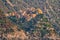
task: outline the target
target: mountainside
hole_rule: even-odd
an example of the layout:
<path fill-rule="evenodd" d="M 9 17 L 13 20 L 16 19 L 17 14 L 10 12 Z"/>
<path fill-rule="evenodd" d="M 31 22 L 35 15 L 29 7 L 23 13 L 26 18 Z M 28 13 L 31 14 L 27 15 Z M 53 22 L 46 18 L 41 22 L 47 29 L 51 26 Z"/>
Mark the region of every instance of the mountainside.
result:
<path fill-rule="evenodd" d="M 0 40 L 60 40 L 60 0 L 0 0 Z"/>

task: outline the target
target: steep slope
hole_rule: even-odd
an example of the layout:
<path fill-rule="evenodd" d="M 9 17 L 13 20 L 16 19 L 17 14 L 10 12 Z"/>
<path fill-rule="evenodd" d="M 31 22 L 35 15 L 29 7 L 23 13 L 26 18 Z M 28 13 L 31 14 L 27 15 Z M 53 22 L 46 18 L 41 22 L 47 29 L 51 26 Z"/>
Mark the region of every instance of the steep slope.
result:
<path fill-rule="evenodd" d="M 13 23 L 7 18 L 6 17 L 4 14 L 4 13 L 0 8 L 0 40 L 14 40 L 11 38 L 14 38 L 16 40 L 18 40 L 18 38 L 22 40 L 26 39 L 27 37 L 24 31 L 25 30 L 19 29 L 18 29 L 17 25 L 16 25 Z M 17 38 L 15 38 L 15 37 L 16 37 Z"/>
<path fill-rule="evenodd" d="M 0 31 L 1 34 L 1 38 L 3 34 L 4 35 L 7 35 L 6 39 L 9 40 L 60 40 L 60 0 L 0 0 L 0 6 L 4 12 L 3 14 L 0 10 L 0 27 L 1 33 Z M 39 13 L 35 11 L 37 8 L 42 10 L 42 15 L 41 13 L 37 15 L 35 14 Z M 28 19 L 30 18 L 32 19 L 28 21 L 25 19 Z M 5 15 L 6 13 L 7 15 L 8 16 Z"/>

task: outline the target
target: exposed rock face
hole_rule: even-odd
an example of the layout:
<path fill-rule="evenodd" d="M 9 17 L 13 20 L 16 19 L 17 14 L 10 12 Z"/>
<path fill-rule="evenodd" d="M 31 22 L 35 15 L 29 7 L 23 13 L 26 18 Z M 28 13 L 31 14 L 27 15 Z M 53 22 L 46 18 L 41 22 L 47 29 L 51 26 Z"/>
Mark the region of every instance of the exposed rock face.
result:
<path fill-rule="evenodd" d="M 20 39 L 23 40 L 27 39 L 27 37 L 24 31 L 22 29 L 21 31 L 17 31 L 12 34 L 7 34 L 7 36 L 8 40 L 11 39 L 12 40 L 12 38 L 16 39 L 16 40 Z"/>

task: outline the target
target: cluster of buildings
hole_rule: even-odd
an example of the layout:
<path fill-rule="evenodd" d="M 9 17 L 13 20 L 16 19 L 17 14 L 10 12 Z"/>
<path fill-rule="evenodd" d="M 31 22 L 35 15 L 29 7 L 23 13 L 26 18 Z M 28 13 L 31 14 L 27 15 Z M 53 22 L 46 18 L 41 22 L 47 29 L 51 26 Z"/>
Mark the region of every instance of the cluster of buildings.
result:
<path fill-rule="evenodd" d="M 30 8 L 25 9 L 27 10 L 22 9 L 24 10 L 19 10 L 19 13 L 15 12 L 7 13 L 5 14 L 6 18 L 8 16 L 16 16 L 18 18 L 24 17 L 27 21 L 32 20 L 30 19 L 34 18 L 39 14 L 43 14 L 42 10 L 39 8 L 35 9 L 37 8 L 32 7 Z"/>

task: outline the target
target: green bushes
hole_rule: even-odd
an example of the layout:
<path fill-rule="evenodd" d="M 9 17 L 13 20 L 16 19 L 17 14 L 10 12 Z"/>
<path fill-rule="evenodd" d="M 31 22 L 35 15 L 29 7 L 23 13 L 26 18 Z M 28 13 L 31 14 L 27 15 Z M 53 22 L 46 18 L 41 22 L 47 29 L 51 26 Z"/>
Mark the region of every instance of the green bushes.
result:
<path fill-rule="evenodd" d="M 47 18 L 43 18 L 44 23 L 45 22 L 48 22 L 48 19 Z"/>
<path fill-rule="evenodd" d="M 4 23 L 5 21 L 0 19 L 0 23 Z"/>

